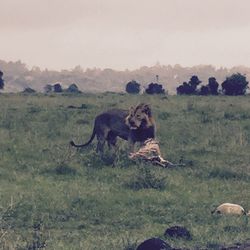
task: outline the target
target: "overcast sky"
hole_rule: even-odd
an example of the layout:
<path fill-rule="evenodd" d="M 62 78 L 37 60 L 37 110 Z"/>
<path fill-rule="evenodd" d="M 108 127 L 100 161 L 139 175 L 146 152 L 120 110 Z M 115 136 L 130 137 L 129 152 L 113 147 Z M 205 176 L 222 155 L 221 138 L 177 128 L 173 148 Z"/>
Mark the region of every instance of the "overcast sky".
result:
<path fill-rule="evenodd" d="M 250 0 L 0 0 L 0 59 L 8 61 L 16 61 L 20 59 L 30 67 L 35 66 L 56 70 L 73 68 L 77 65 L 81 65 L 84 69 L 95 67 L 121 69 L 134 69 L 145 65 L 152 66 L 158 62 L 163 65 L 172 64 L 170 65 L 180 64 L 184 66 L 191 66 L 201 64 L 211 64 L 218 67 L 222 66 L 229 67 L 241 65 L 250 66 Z"/>

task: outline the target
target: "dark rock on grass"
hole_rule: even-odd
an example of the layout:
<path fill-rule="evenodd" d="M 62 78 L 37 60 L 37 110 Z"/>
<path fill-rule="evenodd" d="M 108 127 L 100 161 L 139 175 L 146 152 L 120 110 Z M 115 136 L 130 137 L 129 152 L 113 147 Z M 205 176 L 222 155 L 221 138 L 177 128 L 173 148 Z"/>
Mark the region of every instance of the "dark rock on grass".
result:
<path fill-rule="evenodd" d="M 227 250 L 250 250 L 250 240 L 246 240 L 245 242 L 241 243 L 236 243 L 232 245 L 227 246 L 219 244 L 207 244 L 207 248 L 205 249 L 210 249 Z"/>
<path fill-rule="evenodd" d="M 172 247 L 169 245 L 164 241 L 159 238 L 153 238 L 149 239 L 143 242 L 138 246 L 136 250 L 172 250 Z"/>
<path fill-rule="evenodd" d="M 82 104 L 81 106 L 77 106 L 71 105 L 67 106 L 68 109 L 87 109 L 91 106 L 87 104 Z"/>
<path fill-rule="evenodd" d="M 187 240 L 192 240 L 192 237 L 190 233 L 185 227 L 179 226 L 174 226 L 169 228 L 165 231 L 164 236 L 167 236 L 173 238 L 181 238 Z"/>
<path fill-rule="evenodd" d="M 220 250 L 250 250 L 250 240 L 248 240 L 243 243 L 237 243 L 231 246 L 225 247 L 221 247 Z"/>

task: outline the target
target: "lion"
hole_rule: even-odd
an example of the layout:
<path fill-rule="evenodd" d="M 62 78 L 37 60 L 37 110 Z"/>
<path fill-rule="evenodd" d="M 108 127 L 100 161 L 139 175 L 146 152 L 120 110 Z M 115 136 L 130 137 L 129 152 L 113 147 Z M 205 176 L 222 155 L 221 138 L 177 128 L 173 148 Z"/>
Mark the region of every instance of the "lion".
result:
<path fill-rule="evenodd" d="M 116 109 L 109 110 L 100 114 L 96 116 L 94 123 L 94 127 L 89 141 L 83 144 L 75 144 L 73 140 L 69 143 L 73 146 L 79 148 L 84 147 L 90 144 L 96 136 L 98 143 L 95 151 L 103 153 L 105 142 L 107 142 L 109 148 L 116 147 L 117 137 L 128 141 L 130 146 L 130 151 L 133 152 L 134 150 L 134 146 L 136 142 L 142 143 L 151 138 L 155 138 L 155 122 L 152 116 L 151 107 L 147 104 L 141 103 L 135 107 L 131 107 L 130 110 Z"/>

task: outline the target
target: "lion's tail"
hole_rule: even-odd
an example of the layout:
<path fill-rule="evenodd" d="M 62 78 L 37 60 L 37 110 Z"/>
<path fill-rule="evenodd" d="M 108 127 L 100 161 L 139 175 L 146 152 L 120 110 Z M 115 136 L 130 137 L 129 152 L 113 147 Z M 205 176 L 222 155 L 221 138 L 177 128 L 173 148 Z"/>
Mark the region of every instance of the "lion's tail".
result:
<path fill-rule="evenodd" d="M 75 144 L 73 140 L 71 142 L 70 140 L 70 145 L 78 148 L 84 147 L 89 145 L 93 140 L 96 134 L 95 128 L 94 127 L 91 137 L 87 143 L 83 144 Z"/>

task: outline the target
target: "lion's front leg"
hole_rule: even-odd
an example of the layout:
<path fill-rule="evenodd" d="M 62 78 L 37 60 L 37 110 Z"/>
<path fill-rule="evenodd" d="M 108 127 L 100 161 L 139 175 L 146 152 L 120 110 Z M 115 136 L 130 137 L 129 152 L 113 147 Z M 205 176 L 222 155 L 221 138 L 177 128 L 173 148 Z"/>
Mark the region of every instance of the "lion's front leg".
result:
<path fill-rule="evenodd" d="M 129 148 L 129 153 L 134 153 L 135 148 L 135 144 L 134 140 L 131 139 L 133 138 L 129 138 L 128 140 Z"/>

